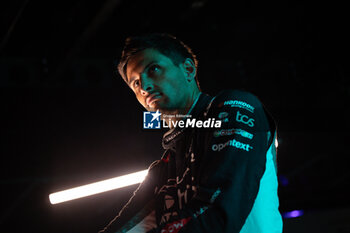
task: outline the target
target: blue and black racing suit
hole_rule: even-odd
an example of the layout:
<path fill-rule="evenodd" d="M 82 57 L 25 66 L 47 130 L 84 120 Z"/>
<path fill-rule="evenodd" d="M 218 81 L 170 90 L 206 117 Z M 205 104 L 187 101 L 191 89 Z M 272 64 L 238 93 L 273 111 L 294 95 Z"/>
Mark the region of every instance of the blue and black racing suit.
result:
<path fill-rule="evenodd" d="M 226 90 L 213 97 L 201 93 L 193 105 L 189 115 L 197 120 L 208 121 L 213 119 L 221 121 L 221 128 L 202 128 L 194 127 L 182 128 L 175 128 L 167 132 L 163 138 L 163 146 L 165 151 L 161 159 L 153 163 L 145 180 L 138 188 L 116 218 L 112 220 L 102 232 L 157 233 L 184 233 L 211 232 L 234 233 L 282 233 L 282 219 L 278 209 L 279 205 L 277 190 L 278 185 L 277 174 L 275 141 L 276 137 L 276 129 L 274 121 L 256 96 L 244 91 L 234 90 Z"/>

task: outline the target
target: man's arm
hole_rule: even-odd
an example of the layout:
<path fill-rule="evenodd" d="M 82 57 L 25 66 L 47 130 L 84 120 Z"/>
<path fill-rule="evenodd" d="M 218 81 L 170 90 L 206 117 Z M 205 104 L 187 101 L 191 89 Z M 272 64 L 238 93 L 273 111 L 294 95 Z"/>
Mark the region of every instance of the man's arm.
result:
<path fill-rule="evenodd" d="M 186 208 L 181 211 L 180 215 L 185 221 L 181 224 L 185 226 L 178 232 L 221 232 L 238 233 L 244 224 L 252 208 L 258 193 L 260 181 L 265 171 L 266 155 L 267 150 L 272 141 L 268 139 L 268 132 L 270 132 L 270 127 L 263 107 L 258 99 L 253 95 L 245 92 L 237 91 L 227 91 L 218 95 L 214 101 L 210 111 L 207 117 L 221 118 L 222 122 L 222 128 L 214 131 L 205 146 L 207 147 L 206 152 L 201 160 L 197 193 Z M 168 230 L 175 227 L 170 224 L 162 228 Z"/>
<path fill-rule="evenodd" d="M 159 171 L 161 165 L 160 161 L 156 161 L 150 166 L 148 170 L 148 174 L 143 182 L 139 186 L 133 194 L 133 195 L 120 211 L 118 215 L 102 230 L 98 233 L 107 233 L 130 232 L 138 232 L 143 233 L 150 229 L 156 227 L 156 221 L 153 217 L 154 213 L 154 190 L 156 185 L 158 181 L 157 179 Z"/>

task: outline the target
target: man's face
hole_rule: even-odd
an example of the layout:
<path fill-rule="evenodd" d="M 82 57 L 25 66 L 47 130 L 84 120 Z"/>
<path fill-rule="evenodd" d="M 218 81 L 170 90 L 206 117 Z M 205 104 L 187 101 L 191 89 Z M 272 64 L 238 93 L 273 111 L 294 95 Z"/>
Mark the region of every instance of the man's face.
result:
<path fill-rule="evenodd" d="M 186 77 L 186 70 L 182 64 L 176 66 L 171 59 L 154 49 L 146 49 L 134 55 L 128 62 L 126 72 L 128 84 L 135 94 L 139 102 L 149 111 L 154 111 L 158 109 L 162 112 L 171 111 L 183 108 L 185 108 L 188 101 L 189 86 Z"/>

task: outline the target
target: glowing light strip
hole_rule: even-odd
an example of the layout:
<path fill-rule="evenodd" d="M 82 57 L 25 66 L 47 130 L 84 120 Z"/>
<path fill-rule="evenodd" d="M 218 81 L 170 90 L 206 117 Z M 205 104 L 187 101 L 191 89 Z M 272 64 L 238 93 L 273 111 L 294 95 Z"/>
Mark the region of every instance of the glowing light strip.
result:
<path fill-rule="evenodd" d="M 88 196 L 108 191 L 124 187 L 135 184 L 140 183 L 144 180 L 149 170 L 144 170 L 137 172 L 105 180 L 89 184 L 65 190 L 50 194 L 49 197 L 51 204 L 56 204 Z"/>
<path fill-rule="evenodd" d="M 281 215 L 285 218 L 296 218 L 301 216 L 304 215 L 304 211 L 302 210 L 295 210 L 287 212 L 286 212 Z"/>

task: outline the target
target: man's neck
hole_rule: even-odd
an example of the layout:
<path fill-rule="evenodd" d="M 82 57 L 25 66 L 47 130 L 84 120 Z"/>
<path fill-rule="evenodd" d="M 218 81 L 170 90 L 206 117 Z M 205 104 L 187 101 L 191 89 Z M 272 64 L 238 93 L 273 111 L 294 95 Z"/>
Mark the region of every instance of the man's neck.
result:
<path fill-rule="evenodd" d="M 171 111 L 163 112 L 162 115 L 166 115 L 166 118 L 163 118 L 166 122 L 169 127 L 172 128 L 174 124 L 171 124 L 170 121 L 171 121 L 174 123 L 184 118 L 186 117 L 184 116 L 190 115 L 199 97 L 201 92 L 199 90 L 193 92 L 187 102 L 185 106 L 187 106 L 185 108 L 177 109 L 176 109 L 173 111 Z"/>

